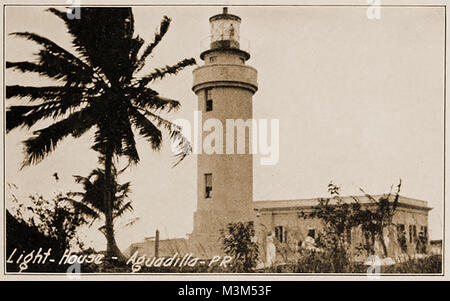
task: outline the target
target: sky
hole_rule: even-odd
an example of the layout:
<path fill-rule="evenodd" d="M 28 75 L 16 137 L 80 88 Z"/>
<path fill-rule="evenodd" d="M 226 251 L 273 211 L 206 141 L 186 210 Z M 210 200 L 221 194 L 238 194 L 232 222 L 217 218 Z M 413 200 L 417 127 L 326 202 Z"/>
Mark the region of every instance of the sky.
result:
<path fill-rule="evenodd" d="M 442 239 L 443 197 L 444 9 L 436 7 L 382 7 L 380 19 L 367 19 L 366 7 L 247 7 L 231 6 L 229 12 L 242 17 L 241 37 L 248 41 L 251 58 L 247 63 L 257 69 L 259 89 L 253 97 L 254 118 L 280 119 L 280 160 L 275 166 L 260 165 L 258 156 L 254 156 L 254 201 L 295 199 L 327 196 L 327 185 L 331 181 L 341 186 L 343 194 L 360 194 L 360 188 L 371 194 L 386 193 L 402 179 L 401 195 L 427 201 L 432 208 L 429 217 L 431 239 Z M 162 238 L 182 237 L 191 232 L 196 204 L 196 157 L 190 156 L 173 169 L 174 159 L 167 140 L 160 152 L 153 152 L 143 138 L 137 138 L 141 162 L 127 170 L 121 180 L 131 180 L 134 213 L 123 219 L 124 224 L 128 218 L 140 218 L 132 227 L 117 227 L 117 242 L 122 249 L 149 236 L 158 228 Z M 31 134 L 25 130 L 17 130 L 6 135 L 6 182 L 16 184 L 18 189 L 6 189 L 7 203 L 12 193 L 24 200 L 28 194 L 40 193 L 50 197 L 57 191 L 79 190 L 71 175 L 87 175 L 97 164 L 97 156 L 91 149 L 92 131 L 78 139 L 68 138 L 40 164 L 19 170 L 23 158 L 21 142 Z M 166 15 L 173 19 L 169 31 L 154 52 L 141 74 L 151 73 L 152 68 L 176 63 L 184 58 L 195 57 L 199 66 L 203 63 L 198 56 L 209 33 L 209 17 L 220 12 L 222 7 L 133 7 L 135 19 L 135 32 L 147 41 L 151 41 L 162 17 Z M 42 7 L 9 7 L 5 8 L 6 32 L 31 31 L 52 39 L 71 51 L 70 38 L 62 22 Z M 179 111 L 166 115 L 171 120 L 182 118 L 192 121 L 198 102 L 191 88 L 193 67 L 189 67 L 176 76 L 168 77 L 152 86 L 164 96 L 180 100 L 183 105 Z M 32 42 L 7 35 L 5 43 L 5 56 L 8 61 L 29 60 L 37 49 Z M 40 77 L 7 70 L 5 74 L 6 84 L 47 85 L 48 81 Z M 87 243 L 102 250 L 107 242 L 94 227 L 83 232 Z M 61 179 L 56 183 L 51 175 L 56 171 Z"/>

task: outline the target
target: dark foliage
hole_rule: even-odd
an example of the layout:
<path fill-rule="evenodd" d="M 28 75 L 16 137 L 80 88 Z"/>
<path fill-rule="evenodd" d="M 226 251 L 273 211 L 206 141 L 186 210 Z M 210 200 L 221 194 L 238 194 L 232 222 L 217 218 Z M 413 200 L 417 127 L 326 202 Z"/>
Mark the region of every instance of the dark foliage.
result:
<path fill-rule="evenodd" d="M 78 192 L 69 192 L 67 199 L 75 209 L 76 213 L 79 214 L 91 225 L 98 220 L 104 220 L 106 209 L 103 202 L 104 182 L 105 177 L 104 170 L 98 168 L 92 171 L 87 177 L 79 176 L 74 176 L 75 182 L 82 185 L 84 191 Z M 133 212 L 133 207 L 129 198 L 131 182 L 126 182 L 120 185 L 117 181 L 117 177 L 120 172 L 117 172 L 113 166 L 112 171 L 112 193 L 113 197 L 112 214 L 114 222 L 118 218 L 122 216 L 127 212 Z M 104 231 L 104 225 L 99 229 Z"/>
<path fill-rule="evenodd" d="M 82 244 L 78 239 L 77 234 L 77 229 L 86 222 L 80 215 L 76 214 L 74 208 L 67 203 L 64 195 L 59 194 L 49 201 L 40 195 L 30 196 L 31 205 L 26 207 L 20 204 L 13 214 L 7 210 L 6 233 L 6 243 L 7 257 L 11 256 L 16 248 L 14 259 L 21 254 L 27 254 L 34 251 L 35 255 L 41 247 L 41 254 L 50 249 L 53 257 L 60 258 L 66 249 L 83 248 Z M 47 261 L 47 264 L 30 264 L 26 270 L 28 272 L 38 271 L 47 272 L 63 271 L 67 270 L 67 266 Z M 20 266 L 14 262 L 7 265 L 8 271 L 18 271 Z M 13 196 L 15 203 L 20 202 Z"/>
<path fill-rule="evenodd" d="M 336 252 L 345 257 L 348 257 L 348 251 L 349 247 L 346 238 L 346 233 L 355 228 L 361 228 L 363 234 L 365 239 L 361 249 L 365 250 L 367 255 L 373 255 L 375 242 L 377 240 L 381 243 L 385 257 L 388 255 L 386 246 L 384 241 L 383 232 L 385 228 L 392 225 L 392 219 L 395 213 L 400 195 L 401 180 L 392 200 L 391 193 L 382 196 L 377 200 L 369 194 L 364 195 L 371 202 L 363 206 L 357 197 L 352 197 L 353 203 L 346 202 L 340 195 L 340 188 L 336 185 L 330 182 L 328 189 L 331 195 L 331 198 L 319 200 L 319 204 L 313 208 L 312 212 L 302 212 L 301 216 L 305 218 L 322 220 L 325 226 L 318 240 L 318 247 L 329 252 Z M 340 263 L 336 263 L 335 266 L 345 267 L 347 260 L 339 259 Z"/>
<path fill-rule="evenodd" d="M 229 223 L 226 229 L 221 229 L 221 238 L 224 250 L 226 254 L 233 257 L 233 261 L 232 272 L 249 272 L 255 267 L 259 253 L 257 244 L 253 240 L 255 234 L 253 222 L 239 222 L 235 223 Z"/>

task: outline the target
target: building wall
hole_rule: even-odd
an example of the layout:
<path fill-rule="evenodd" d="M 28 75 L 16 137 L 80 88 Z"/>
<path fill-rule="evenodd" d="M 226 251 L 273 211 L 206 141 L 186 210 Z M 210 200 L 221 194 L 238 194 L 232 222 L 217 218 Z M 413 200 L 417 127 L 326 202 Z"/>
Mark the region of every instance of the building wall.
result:
<path fill-rule="evenodd" d="M 265 248 L 267 235 L 275 235 L 276 246 L 278 245 L 278 253 L 287 251 L 293 254 L 298 253 L 299 247 L 305 240 L 308 235 L 309 230 L 315 230 L 315 237 L 324 227 L 323 221 L 316 219 L 306 219 L 301 216 L 302 210 L 293 208 L 291 209 L 282 209 L 264 210 L 260 211 L 255 226 L 261 253 L 263 258 L 265 257 Z M 426 230 L 428 233 L 428 210 L 421 210 L 409 208 L 397 208 L 393 221 L 394 226 L 387 228 L 384 234 L 388 252 L 388 256 L 397 257 L 403 254 L 412 255 L 417 254 L 416 245 L 420 232 Z M 363 241 L 364 237 L 361 229 L 356 228 L 351 231 L 351 256 L 356 260 L 363 260 L 364 255 L 361 256 L 357 249 Z M 398 237 L 397 225 L 404 225 L 406 240 L 406 252 L 401 248 Z M 375 247 L 376 255 L 383 257 L 381 245 L 377 243 Z M 410 226 L 416 226 L 416 234 L 414 237 L 413 230 L 410 237 Z M 278 254 L 277 260 L 284 261 L 282 254 Z M 280 232 L 284 234 L 280 238 Z M 430 249 L 428 243 L 428 250 Z"/>

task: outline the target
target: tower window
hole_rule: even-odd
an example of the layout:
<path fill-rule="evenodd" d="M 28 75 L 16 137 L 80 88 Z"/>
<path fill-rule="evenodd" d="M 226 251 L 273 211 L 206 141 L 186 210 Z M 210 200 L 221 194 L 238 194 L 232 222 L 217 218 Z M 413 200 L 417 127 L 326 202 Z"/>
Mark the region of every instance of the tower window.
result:
<path fill-rule="evenodd" d="M 315 229 L 309 229 L 308 232 L 307 236 L 309 236 L 314 239 L 315 239 Z"/>
<path fill-rule="evenodd" d="M 212 174 L 209 173 L 204 175 L 205 177 L 205 198 L 212 198 Z"/>
<path fill-rule="evenodd" d="M 206 89 L 205 92 L 205 97 L 206 105 L 205 110 L 208 112 L 213 110 L 213 103 L 211 89 Z"/>
<path fill-rule="evenodd" d="M 213 105 L 213 101 L 210 99 L 206 101 L 206 111 L 212 111 Z"/>

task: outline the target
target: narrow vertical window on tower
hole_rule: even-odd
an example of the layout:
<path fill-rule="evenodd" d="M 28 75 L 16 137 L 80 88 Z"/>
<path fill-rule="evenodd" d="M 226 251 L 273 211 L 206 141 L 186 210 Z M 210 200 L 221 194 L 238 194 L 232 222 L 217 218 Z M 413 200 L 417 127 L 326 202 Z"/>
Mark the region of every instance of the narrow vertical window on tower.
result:
<path fill-rule="evenodd" d="M 210 173 L 204 175 L 205 177 L 205 198 L 212 198 L 212 174 Z"/>
<path fill-rule="evenodd" d="M 212 90 L 213 89 L 206 89 L 205 92 L 205 101 L 206 105 L 205 110 L 208 112 L 213 110 Z"/>

